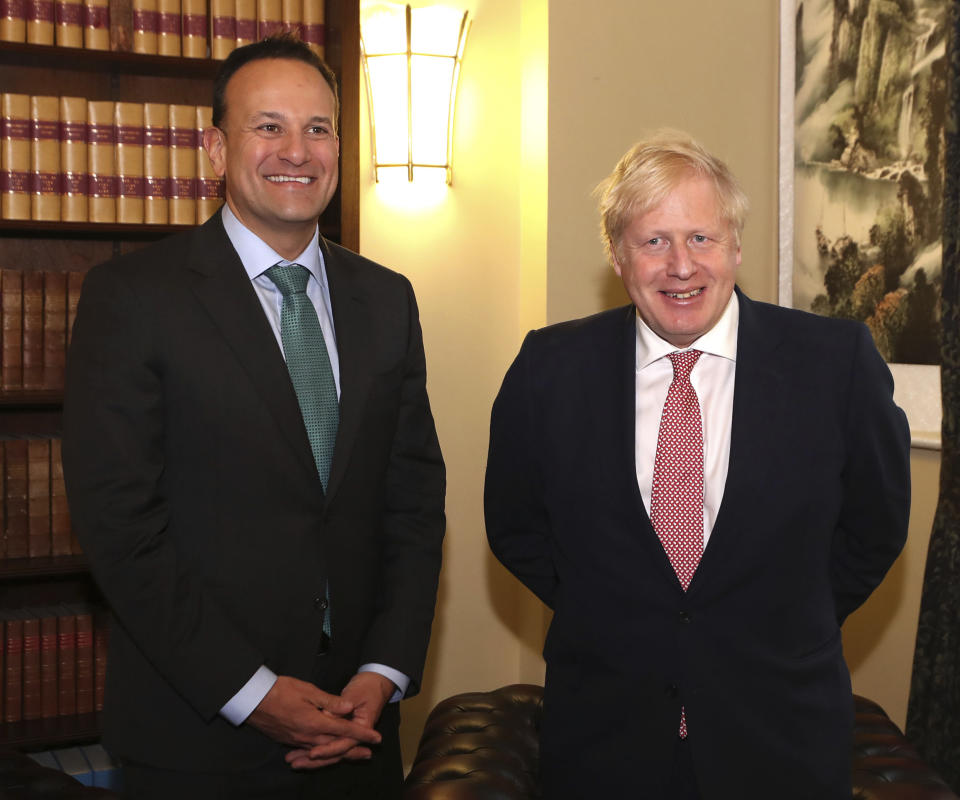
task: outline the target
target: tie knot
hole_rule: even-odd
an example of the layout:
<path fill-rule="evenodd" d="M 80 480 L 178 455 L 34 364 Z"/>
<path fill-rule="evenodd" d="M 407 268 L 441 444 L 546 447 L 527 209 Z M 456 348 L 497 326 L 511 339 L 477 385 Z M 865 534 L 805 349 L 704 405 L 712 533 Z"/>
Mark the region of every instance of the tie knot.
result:
<path fill-rule="evenodd" d="M 305 292 L 310 273 L 306 268 L 298 264 L 282 265 L 278 264 L 269 268 L 265 273 L 270 280 L 276 285 L 284 297 Z"/>
<path fill-rule="evenodd" d="M 672 363 L 675 380 L 688 380 L 691 372 L 702 352 L 697 350 L 689 350 L 681 352 L 675 352 L 668 355 Z"/>

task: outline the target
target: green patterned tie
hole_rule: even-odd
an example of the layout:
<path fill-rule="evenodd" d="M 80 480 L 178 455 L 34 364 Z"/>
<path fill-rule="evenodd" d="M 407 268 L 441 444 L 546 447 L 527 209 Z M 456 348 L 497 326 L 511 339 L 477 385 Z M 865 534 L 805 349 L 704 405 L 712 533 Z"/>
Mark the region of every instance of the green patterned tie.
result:
<path fill-rule="evenodd" d="M 323 487 L 326 492 L 339 420 L 338 400 L 336 386 L 322 331 L 315 308 L 305 292 L 310 272 L 298 264 L 281 265 L 277 264 L 268 269 L 265 274 L 278 288 L 283 296 L 281 312 L 281 338 L 286 363 L 298 400 L 315 462 Z"/>

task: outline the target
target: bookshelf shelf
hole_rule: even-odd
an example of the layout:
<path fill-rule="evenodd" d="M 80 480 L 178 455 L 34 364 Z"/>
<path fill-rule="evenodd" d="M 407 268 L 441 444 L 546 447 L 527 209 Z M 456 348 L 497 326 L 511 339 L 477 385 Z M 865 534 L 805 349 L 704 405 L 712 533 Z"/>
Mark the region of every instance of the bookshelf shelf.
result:
<path fill-rule="evenodd" d="M 0 220 L 0 237 L 8 237 L 41 239 L 58 238 L 99 240 L 150 241 L 188 230 L 195 226 L 189 225 L 98 223 L 23 220 Z M 326 237 L 338 241 L 340 234 L 338 226 L 321 218 L 319 231 Z"/>
<path fill-rule="evenodd" d="M 68 556 L 55 556 L 9 559 L 0 560 L 0 580 L 23 579 L 33 579 L 51 577 L 77 575 L 86 575 L 88 571 L 88 563 L 85 557 L 81 555 L 72 555 Z"/>
<path fill-rule="evenodd" d="M 56 747 L 92 742 L 100 737 L 100 713 L 92 713 L 0 724 L 0 741 L 9 746 L 25 750 Z"/>
<path fill-rule="evenodd" d="M 98 50 L 18 43 L 2 42 L 0 46 L 0 64 L 18 67 L 31 67 L 76 70 L 86 72 L 115 72 L 152 77 L 177 77 L 212 80 L 221 62 L 210 59 L 203 59 Z"/>
<path fill-rule="evenodd" d="M 33 410 L 59 410 L 62 405 L 63 396 L 61 391 L 37 390 L 18 390 L 16 391 L 0 391 L 0 411 Z"/>

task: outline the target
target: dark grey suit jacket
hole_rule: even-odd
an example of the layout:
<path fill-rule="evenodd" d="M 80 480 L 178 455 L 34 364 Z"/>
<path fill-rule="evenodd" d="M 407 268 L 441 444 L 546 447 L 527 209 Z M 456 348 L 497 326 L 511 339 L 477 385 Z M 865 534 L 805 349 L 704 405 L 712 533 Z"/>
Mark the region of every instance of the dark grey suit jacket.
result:
<path fill-rule="evenodd" d="M 100 587 L 116 613 L 109 658 L 105 742 L 116 754 L 141 763 L 185 770 L 233 770 L 277 759 L 279 747 L 247 725 L 236 730 L 217 713 L 262 664 L 338 693 L 363 662 L 384 663 L 412 677 L 411 694 L 420 682 L 434 608 L 444 528 L 444 470 L 425 387 L 425 364 L 415 296 L 407 279 L 322 239 L 341 368 L 341 419 L 326 497 L 323 492 L 286 365 L 256 295 L 217 214 L 203 226 L 92 269 L 85 282 L 69 356 L 64 418 L 64 466 L 73 523 Z M 333 641 L 329 654 L 318 656 L 325 591 L 329 580 Z"/>
<path fill-rule="evenodd" d="M 635 313 L 632 306 L 530 333 L 510 369 L 494 405 L 485 497 L 488 538 L 498 558 L 555 612 L 544 650 L 547 672 L 541 751 L 545 798 L 662 797 L 674 756 L 681 705 L 686 709 L 696 775 L 706 800 L 766 798 L 848 800 L 852 697 L 839 626 L 881 580 L 905 541 L 909 505 L 909 436 L 904 414 L 892 403 L 890 375 L 864 326 L 749 301 L 741 294 L 729 468 L 721 506 L 699 568 L 684 593 L 644 509 L 635 473 Z"/>

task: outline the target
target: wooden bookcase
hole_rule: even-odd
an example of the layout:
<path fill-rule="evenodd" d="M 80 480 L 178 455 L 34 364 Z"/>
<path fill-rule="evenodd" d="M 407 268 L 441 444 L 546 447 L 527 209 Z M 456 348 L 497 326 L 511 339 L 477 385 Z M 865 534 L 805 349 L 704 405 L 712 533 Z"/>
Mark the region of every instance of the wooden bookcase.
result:
<path fill-rule="evenodd" d="M 78 96 L 93 100 L 210 104 L 212 79 L 218 67 L 219 61 L 64 48 L 0 42 L 0 86 L 4 91 L 35 95 Z M 171 225 L 138 225 L 0 220 L 0 269 L 71 271 L 87 269 L 118 254 L 129 252 L 187 227 Z M 340 78 L 341 128 L 340 187 L 320 221 L 321 234 L 356 251 L 359 245 L 359 102 L 360 80 L 359 0 L 326 0 L 326 60 Z M 102 602 L 83 555 L 26 559 L 0 559 L 0 610 L 61 603 Z M 57 392 L 30 391 L 0 392 L 0 439 L 28 435 L 55 436 L 60 434 L 62 396 Z M 90 714 L 14 723 L 0 723 L 0 743 L 26 749 L 38 749 L 92 741 L 99 736 L 99 714 Z"/>

